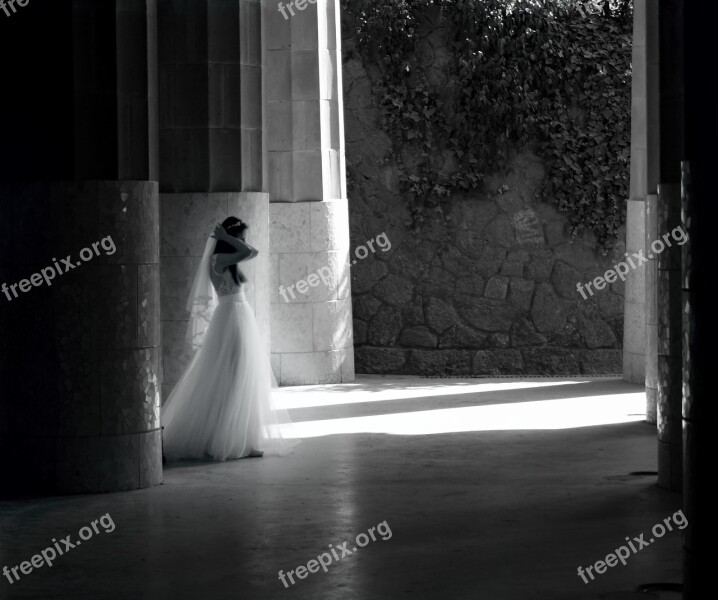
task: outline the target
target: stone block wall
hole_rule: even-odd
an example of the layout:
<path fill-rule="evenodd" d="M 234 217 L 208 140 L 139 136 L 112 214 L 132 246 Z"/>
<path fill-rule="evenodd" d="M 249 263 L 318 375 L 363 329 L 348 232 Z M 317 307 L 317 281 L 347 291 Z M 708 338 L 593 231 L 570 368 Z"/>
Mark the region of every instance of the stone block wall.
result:
<path fill-rule="evenodd" d="M 271 342 L 273 367 L 276 379 L 286 385 L 301 385 L 348 382 L 354 380 L 354 371 L 350 276 L 348 264 L 349 252 L 348 201 L 341 199 L 323 202 L 270 203 L 270 233 L 272 285 L 271 289 L 272 338 Z M 327 285 L 322 280 L 305 294 L 296 290 L 296 282 L 317 274 L 323 269 Z M 280 294 L 280 285 L 285 293 Z"/>
<path fill-rule="evenodd" d="M 444 214 L 425 224 L 418 237 L 409 231 L 410 214 L 405 200 L 399 192 L 397 166 L 390 161 L 391 140 L 381 131 L 379 111 L 372 102 L 372 82 L 364 64 L 352 57 L 344 65 L 346 148 L 352 248 L 362 246 L 384 231 L 392 244 L 390 251 L 372 253 L 352 267 L 353 309 L 356 372 L 361 373 L 391 373 L 435 375 L 502 375 L 619 374 L 622 370 L 624 284 L 619 280 L 584 300 L 577 290 L 577 284 L 589 282 L 623 259 L 626 245 L 622 240 L 604 257 L 592 233 L 571 239 L 566 220 L 553 206 L 535 200 L 544 175 L 542 161 L 527 147 L 516 152 L 507 173 L 487 178 L 483 192 L 451 198 Z"/>

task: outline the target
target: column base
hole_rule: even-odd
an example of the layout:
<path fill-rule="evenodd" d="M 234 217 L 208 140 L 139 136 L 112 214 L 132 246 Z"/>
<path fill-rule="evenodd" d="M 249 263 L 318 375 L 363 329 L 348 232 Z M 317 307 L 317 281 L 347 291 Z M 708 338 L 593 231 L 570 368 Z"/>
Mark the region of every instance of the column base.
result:
<path fill-rule="evenodd" d="M 22 437 L 10 436 L 0 439 L 0 468 L 3 472 L 4 488 L 16 494 L 32 493 L 47 494 L 51 493 L 74 494 L 115 492 L 146 488 L 163 483 L 161 429 L 152 431 L 114 436 L 63 437 Z"/>
<path fill-rule="evenodd" d="M 355 378 L 353 348 L 321 352 L 272 354 L 272 365 L 277 381 L 286 386 L 303 385 L 335 384 L 352 382 Z"/>

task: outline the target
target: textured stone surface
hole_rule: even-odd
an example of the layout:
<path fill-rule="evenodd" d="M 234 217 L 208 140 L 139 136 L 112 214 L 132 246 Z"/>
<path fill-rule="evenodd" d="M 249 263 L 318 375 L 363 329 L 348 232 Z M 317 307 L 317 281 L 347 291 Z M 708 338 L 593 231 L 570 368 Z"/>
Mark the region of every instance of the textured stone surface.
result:
<path fill-rule="evenodd" d="M 268 36 L 266 89 L 268 104 L 269 191 L 274 202 L 304 202 L 347 198 L 344 159 L 344 130 L 341 55 L 338 39 L 338 21 L 333 3 L 322 3 L 310 7 L 300 18 L 285 20 L 274 7 L 264 12 L 268 18 Z M 327 236 L 318 235 L 313 239 L 320 245 Z M 280 32 L 285 32 L 284 40 Z"/>
<path fill-rule="evenodd" d="M 499 349 L 500 350 L 480 350 L 474 355 L 472 365 L 472 375 L 500 375 L 519 374 L 523 372 L 524 368 L 522 355 L 519 351 Z"/>
<path fill-rule="evenodd" d="M 136 433 L 127 435 L 80 438 L 59 438 L 57 446 L 56 469 L 59 492 L 67 493 L 94 493 L 135 489 L 140 487 L 139 442 L 139 437 Z M 150 451 L 144 458 L 148 464 L 143 468 L 156 470 L 161 468 L 161 458 Z"/>
<path fill-rule="evenodd" d="M 5 392 L 0 402 L 3 434 L 22 431 L 29 440 L 43 435 L 53 447 L 36 462 L 26 466 L 31 469 L 23 477 L 30 488 L 71 493 L 132 489 L 142 486 L 138 474 L 141 469 L 162 469 L 157 455 L 140 450 L 135 436 L 158 429 L 160 404 L 160 341 L 159 206 L 157 182 L 133 181 L 98 181 L 82 183 L 19 184 L 3 190 L 2 203 L 9 211 L 14 244 L 0 259 L 2 281 L 18 282 L 66 255 L 75 268 L 55 277 L 51 286 L 32 287 L 26 294 L 8 303 L 3 297 L 0 313 L 3 341 L 0 375 Z M 37 245 L 22 243 L 19 237 L 27 230 L 39 231 Z M 12 461 L 20 446 L 3 455 Z M 17 248 L 28 248 L 28 252 L 17 253 Z"/>
<path fill-rule="evenodd" d="M 102 430 L 104 434 L 122 434 L 147 431 L 159 428 L 160 424 L 159 367 L 157 348 L 137 350 L 121 350 L 107 356 L 100 364 L 101 374 L 101 382 L 100 390 L 101 400 Z"/>
<path fill-rule="evenodd" d="M 341 366 L 341 378 L 343 383 L 349 383 L 354 381 L 356 373 L 354 350 L 353 346 L 339 351 Z"/>
<path fill-rule="evenodd" d="M 319 276 L 321 269 L 333 264 L 329 252 L 317 252 L 313 253 L 284 253 L 276 254 L 278 265 L 277 291 L 279 295 L 274 302 L 304 303 L 329 302 L 337 299 L 337 273 L 329 267 L 331 272 L 321 271 L 323 278 L 319 279 L 317 285 L 307 287 L 303 294 L 297 287 L 298 282 L 303 281 L 307 282 L 310 275 Z"/>
<path fill-rule="evenodd" d="M 367 340 L 369 344 L 380 346 L 392 346 L 397 341 L 401 328 L 401 313 L 397 308 L 384 305 L 378 309 L 376 314 L 368 324 Z"/>
<path fill-rule="evenodd" d="M 353 313 L 355 317 L 367 321 L 371 319 L 375 315 L 377 310 L 382 303 L 371 295 L 369 293 L 364 295 L 354 295 L 352 300 L 353 302 Z"/>
<path fill-rule="evenodd" d="M 539 332 L 552 332 L 561 329 L 565 324 L 568 312 L 568 303 L 558 297 L 552 287 L 547 283 L 542 283 L 538 285 L 531 311 L 531 317 Z"/>
<path fill-rule="evenodd" d="M 166 397 L 171 391 L 171 389 L 179 380 L 191 361 L 192 356 L 185 343 L 187 328 L 187 321 L 164 321 L 162 324 L 162 355 L 163 359 L 162 372 L 163 395 Z"/>
<path fill-rule="evenodd" d="M 279 255 L 276 266 L 277 283 L 286 287 L 320 269 L 330 269 L 333 282 L 330 286 L 319 286 L 297 301 L 313 304 L 314 322 L 308 341 L 315 351 L 343 348 L 343 359 L 326 362 L 326 355 L 313 353 L 319 362 L 309 369 L 313 378 L 325 373 L 328 383 L 353 375 L 351 296 L 352 287 L 359 292 L 372 286 L 387 273 L 385 265 L 370 256 L 349 267 L 350 235 L 344 157 L 344 131 L 342 77 L 338 8 L 331 2 L 312 5 L 297 19 L 285 19 L 273 7 L 266 11 L 266 71 L 268 168 L 268 190 L 273 204 L 270 213 L 272 252 Z M 285 358 L 283 352 L 293 352 L 306 328 L 305 321 L 298 321 L 296 328 L 284 308 L 273 311 L 272 330 L 289 328 L 289 335 L 296 343 L 291 347 L 273 337 L 272 352 L 282 354 L 280 383 L 296 382 L 303 377 L 296 372 L 297 366 L 309 359 L 291 355 Z M 396 294 L 405 299 L 400 289 L 389 281 L 384 293 L 391 303 Z M 360 338 L 384 339 L 378 327 L 360 331 Z M 297 253 L 313 253 L 305 256 L 292 256 Z M 273 294 L 273 302 L 282 302 Z"/>
<path fill-rule="evenodd" d="M 510 304 L 526 311 L 530 309 L 532 303 L 535 286 L 535 282 L 533 281 L 516 278 L 512 278 L 510 282 L 508 299 Z"/>
<path fill-rule="evenodd" d="M 403 367 L 406 363 L 407 355 L 404 350 L 396 348 L 385 348 L 369 346 L 361 346 L 355 349 L 355 359 L 356 369 L 358 373 L 367 372 L 381 374 L 402 372 Z"/>
<path fill-rule="evenodd" d="M 562 297 L 570 300 L 575 299 L 578 294 L 577 287 L 577 283 L 584 283 L 583 278 L 583 272 L 561 261 L 555 261 L 551 277 L 551 283 L 558 294 Z"/>
<path fill-rule="evenodd" d="M 522 247 L 529 247 L 540 248 L 546 245 L 540 218 L 532 208 L 529 208 L 516 212 L 512 215 L 511 224 L 515 231 L 516 242 Z"/>
<path fill-rule="evenodd" d="M 99 228 L 103 236 L 111 235 L 117 246 L 117 252 L 106 257 L 106 262 L 118 264 L 129 263 L 136 264 L 157 263 L 159 259 L 159 238 L 160 232 L 159 221 L 158 184 L 154 182 L 122 181 L 99 181 L 98 186 L 98 212 Z"/>
<path fill-rule="evenodd" d="M 437 350 L 433 351 L 425 350 L 412 350 L 409 355 L 409 359 L 404 371 L 406 374 L 440 375 L 446 374 L 451 375 L 468 375 L 471 370 L 471 366 L 472 352 L 464 350 Z"/>
<path fill-rule="evenodd" d="M 366 343 L 367 337 L 367 326 L 366 322 L 354 319 L 353 324 L 353 335 L 355 344 L 362 345 Z"/>
<path fill-rule="evenodd" d="M 312 352 L 314 347 L 313 338 L 313 313 L 312 304 L 288 304 L 281 303 L 272 305 L 272 336 L 271 347 L 273 353 Z"/>
<path fill-rule="evenodd" d="M 480 348 L 486 345 L 491 336 L 490 336 L 462 323 L 457 323 L 445 331 L 440 337 L 439 348 Z"/>
<path fill-rule="evenodd" d="M 461 312 L 469 324 L 478 329 L 486 331 L 509 331 L 512 323 L 517 316 L 519 311 L 512 306 L 497 301 L 493 301 L 485 299 L 478 299 L 472 307 L 463 309 Z"/>
<path fill-rule="evenodd" d="M 279 384 L 320 383 L 325 375 L 327 382 L 342 381 L 354 373 L 353 351 L 352 278 L 363 272 L 374 273 L 378 268 L 380 277 L 385 274 L 385 265 L 371 254 L 353 266 L 349 262 L 348 206 L 346 199 L 329 199 L 322 202 L 294 202 L 272 203 L 269 210 L 272 274 L 271 308 L 272 351 L 279 366 Z M 382 316 L 372 327 L 360 320 L 360 339 L 384 339 Z M 376 318 L 376 306 L 369 311 L 359 311 L 362 317 Z M 316 366 L 307 366 L 313 357 L 317 360 Z M 291 141 L 296 144 L 302 141 L 295 135 Z M 306 376 L 299 373 L 305 366 L 308 370 Z M 390 297 L 394 289 L 390 287 L 385 291 Z"/>
<path fill-rule="evenodd" d="M 526 267 L 526 277 L 531 280 L 538 282 L 548 280 L 551 274 L 553 265 L 555 258 L 554 254 L 550 250 L 545 250 L 538 253 L 533 253 L 529 262 Z"/>
<path fill-rule="evenodd" d="M 444 331 L 458 323 L 460 319 L 457 313 L 451 304 L 439 299 L 430 297 L 426 300 L 425 313 L 426 323 L 433 329 L 439 333 L 443 333 Z"/>
<path fill-rule="evenodd" d="M 399 345 L 411 348 L 436 348 L 438 344 L 438 338 L 432 331 L 425 327 L 410 327 L 403 330 L 398 341 Z"/>
<path fill-rule="evenodd" d="M 624 357 L 624 375 L 628 381 L 642 384 L 645 380 L 645 342 L 646 338 L 645 303 L 645 270 L 637 269 L 630 272 L 625 283 L 625 321 L 623 347 L 628 356 Z M 645 136 L 646 120 L 634 121 L 634 125 L 642 129 L 644 133 L 636 133 L 632 144 L 631 189 L 631 198 L 627 203 L 626 230 L 626 252 L 633 253 L 645 248 L 645 199 L 648 193 Z M 645 102 L 645 97 L 639 98 L 638 102 Z M 643 135 L 643 143 L 637 142 Z"/>
<path fill-rule="evenodd" d="M 348 204 L 347 199 L 334 199 L 330 201 L 310 203 L 311 249 L 315 251 L 346 249 L 350 246 Z M 314 129 L 318 134 L 321 130 L 318 125 Z"/>
<path fill-rule="evenodd" d="M 571 350 L 550 348 L 534 348 L 522 350 L 525 366 L 526 374 L 545 375 L 567 375 L 580 373 L 577 353 Z"/>
<path fill-rule="evenodd" d="M 493 299 L 502 300 L 506 298 L 508 291 L 508 287 L 509 281 L 508 277 L 491 277 L 487 283 L 484 293 L 485 297 Z"/>
<path fill-rule="evenodd" d="M 494 333 L 490 335 L 487 340 L 487 348 L 494 348 L 505 349 L 510 347 L 510 338 L 509 334 L 498 332 L 500 333 Z"/>
<path fill-rule="evenodd" d="M 620 350 L 585 350 L 580 353 L 580 361 L 581 373 L 590 374 L 622 374 L 622 355 Z"/>
<path fill-rule="evenodd" d="M 477 275 L 472 277 L 463 277 L 457 281 L 455 290 L 457 294 L 465 294 L 477 296 L 483 296 L 486 284 L 485 279 Z"/>
<path fill-rule="evenodd" d="M 513 323 L 511 330 L 511 343 L 512 347 L 516 348 L 536 346 L 542 346 L 546 344 L 547 338 L 536 331 L 529 319 L 524 318 Z"/>
<path fill-rule="evenodd" d="M 641 378 L 641 382 L 645 381 L 645 332 L 646 328 L 645 315 L 645 305 L 641 303 L 626 302 L 624 306 L 624 316 L 626 332 L 624 335 L 624 352 L 639 356 L 643 356 L 643 362 L 644 366 L 635 372 L 636 376 Z"/>
<path fill-rule="evenodd" d="M 352 308 L 350 299 L 319 303 L 313 305 L 313 326 L 314 352 L 321 351 L 353 348 L 352 323 Z"/>
<path fill-rule="evenodd" d="M 617 341 L 615 333 L 612 329 L 606 322 L 599 318 L 592 318 L 581 316 L 578 320 L 578 327 L 587 347 L 591 349 L 602 348 L 611 348 L 616 346 Z"/>
<path fill-rule="evenodd" d="M 264 104 L 262 94 L 262 23 L 260 6 L 255 2 L 180 3 L 161 1 L 157 6 L 159 37 L 159 142 L 163 192 L 208 191 L 210 192 L 264 190 L 264 160 L 262 126 Z"/>
<path fill-rule="evenodd" d="M 160 270 L 161 282 L 161 302 L 163 318 L 169 320 L 185 320 L 189 317 L 186 306 L 194 277 L 194 262 L 192 257 L 162 257 Z"/>
<path fill-rule="evenodd" d="M 324 383 L 341 383 L 343 374 L 342 366 L 346 358 L 346 353 L 341 349 L 321 352 L 294 353 L 288 352 L 280 353 L 280 377 L 284 385 L 308 385 Z"/>
<path fill-rule="evenodd" d="M 361 294 L 373 288 L 387 273 L 387 267 L 384 262 L 374 261 L 359 262 L 352 269 L 352 288 L 354 293 Z"/>
<path fill-rule="evenodd" d="M 163 480 L 162 461 L 162 431 L 159 429 L 156 430 L 138 434 L 138 438 L 139 452 L 140 456 L 146 456 L 150 459 L 145 461 L 140 464 L 139 483 L 139 487 L 143 488 L 161 484 Z"/>
<path fill-rule="evenodd" d="M 269 206 L 270 214 L 270 244 L 272 251 L 277 253 L 292 252 L 310 252 L 312 247 L 310 226 L 311 212 L 311 205 L 307 203 L 297 203 L 289 205 L 273 203 Z"/>
<path fill-rule="evenodd" d="M 162 193 L 160 206 L 162 227 L 161 236 L 161 257 L 184 256 L 201 257 L 203 253 L 208 237 L 214 226 L 228 216 L 227 210 L 228 194 L 224 193 L 180 193 L 176 194 Z"/>
<path fill-rule="evenodd" d="M 410 280 L 393 274 L 389 274 L 374 287 L 374 295 L 380 300 L 389 304 L 397 306 L 403 305 L 412 299 L 413 295 L 413 285 Z"/>
<path fill-rule="evenodd" d="M 409 163 L 414 157 L 410 144 L 394 149 L 382 128 L 380 116 L 372 97 L 375 72 L 361 63 L 353 52 L 353 39 L 348 37 L 344 78 L 346 91 L 347 166 L 351 192 L 349 206 L 352 244 L 358 245 L 384 231 L 393 243 L 392 249 L 378 259 L 353 268 L 354 320 L 362 335 L 355 338 L 359 372 L 401 372 L 422 367 L 435 374 L 443 367 L 449 373 L 445 350 L 473 350 L 483 352 L 479 371 L 486 373 L 580 373 L 582 369 L 594 374 L 604 367 L 615 373 L 615 355 L 620 355 L 623 336 L 624 285 L 618 281 L 584 301 L 576 286 L 589 281 L 611 269 L 627 249 L 622 238 L 604 255 L 594 236 L 581 234 L 572 237 L 567 217 L 553 205 L 536 201 L 546 173 L 541 159 L 527 149 L 514 149 L 505 173 L 487 174 L 484 189 L 455 195 L 442 201 L 443 213 L 424 220 L 420 233 L 411 231 L 411 207 L 399 190 L 400 172 L 391 155 L 398 151 Z M 370 349 L 382 346 L 397 349 L 394 371 L 380 361 L 369 360 Z M 434 60 L 437 51 L 428 36 L 418 44 Z M 442 165 L 449 176 L 455 167 L 446 159 Z M 613 352 L 608 359 L 592 352 Z M 423 344 L 433 344 L 436 337 L 436 348 L 419 348 Z M 417 353 L 410 355 L 409 342 Z M 425 353 L 437 354 L 431 361 Z"/>

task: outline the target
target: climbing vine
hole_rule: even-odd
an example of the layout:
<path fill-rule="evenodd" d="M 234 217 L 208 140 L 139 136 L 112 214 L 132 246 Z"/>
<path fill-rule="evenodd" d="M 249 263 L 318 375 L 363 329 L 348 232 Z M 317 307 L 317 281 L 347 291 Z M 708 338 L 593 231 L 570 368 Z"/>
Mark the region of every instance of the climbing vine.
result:
<path fill-rule="evenodd" d="M 428 218 L 436 218 L 452 194 L 480 189 L 487 174 L 503 172 L 513 150 L 531 146 L 543 160 L 547 171 L 540 199 L 551 202 L 566 214 L 574 235 L 584 230 L 595 232 L 604 248 L 616 236 L 624 220 L 630 164 L 631 0 L 344 0 L 344 7 L 356 50 L 371 69 L 375 101 L 381 110 L 383 128 L 393 141 L 393 161 L 399 168 L 402 193 L 409 200 L 415 230 Z M 423 42 L 438 31 L 442 37 L 441 53 L 436 52 L 427 60 Z"/>

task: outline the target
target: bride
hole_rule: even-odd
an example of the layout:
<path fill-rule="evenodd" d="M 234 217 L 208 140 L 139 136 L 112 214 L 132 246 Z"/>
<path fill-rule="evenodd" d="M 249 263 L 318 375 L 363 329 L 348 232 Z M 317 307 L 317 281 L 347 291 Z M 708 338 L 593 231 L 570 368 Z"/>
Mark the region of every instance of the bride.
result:
<path fill-rule="evenodd" d="M 186 340 L 196 352 L 190 365 L 166 401 L 162 417 L 164 427 L 163 446 L 166 458 L 170 460 L 186 458 L 222 460 L 245 457 L 258 457 L 264 454 L 286 454 L 294 443 L 281 437 L 281 424 L 290 422 L 286 412 L 272 407 L 271 388 L 277 386 L 271 368 L 268 351 L 262 340 L 251 307 L 245 297 L 243 287 L 247 280 L 237 264 L 256 258 L 259 252 L 246 242 L 247 225 L 235 217 L 230 217 L 217 226 L 209 239 L 193 285 L 187 307 L 191 314 Z"/>

